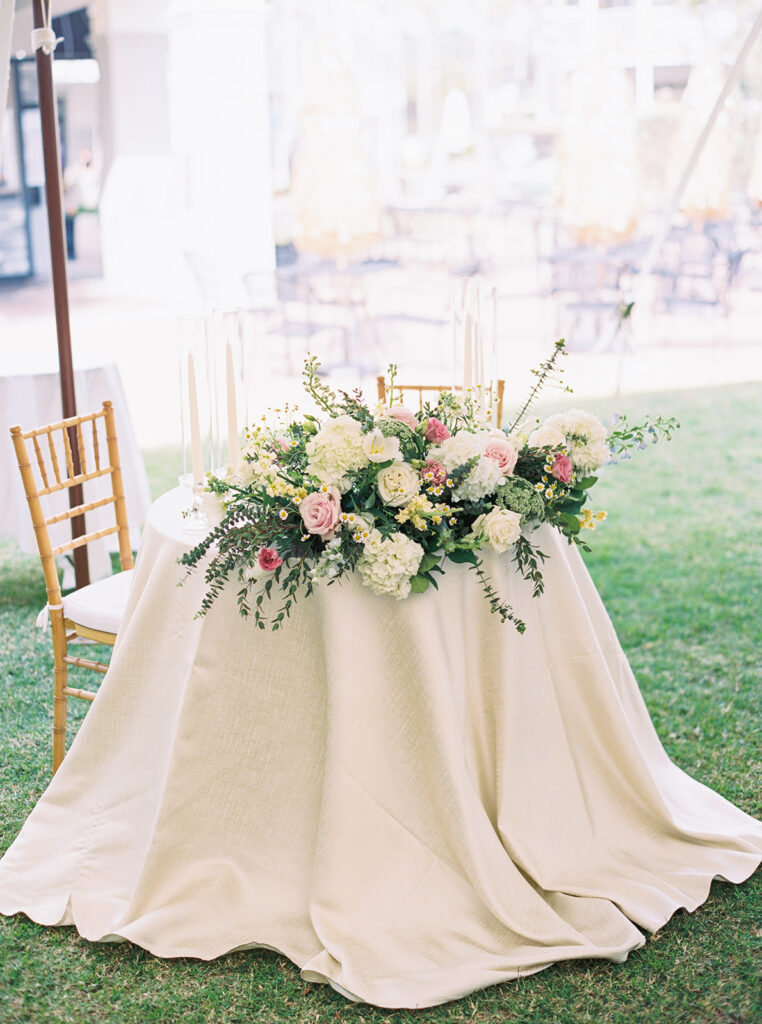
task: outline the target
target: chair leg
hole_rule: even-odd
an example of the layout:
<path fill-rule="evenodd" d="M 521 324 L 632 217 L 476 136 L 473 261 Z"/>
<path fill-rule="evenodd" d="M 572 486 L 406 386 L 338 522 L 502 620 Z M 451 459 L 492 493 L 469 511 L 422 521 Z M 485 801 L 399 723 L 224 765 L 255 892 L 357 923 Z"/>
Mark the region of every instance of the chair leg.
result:
<path fill-rule="evenodd" d="M 53 719 L 53 775 L 57 770 L 65 756 L 67 699 L 65 691 L 67 684 L 68 666 L 63 659 L 67 653 L 67 644 L 63 610 L 59 609 L 51 611 L 51 626 L 53 638 L 54 658 L 54 696 Z"/>

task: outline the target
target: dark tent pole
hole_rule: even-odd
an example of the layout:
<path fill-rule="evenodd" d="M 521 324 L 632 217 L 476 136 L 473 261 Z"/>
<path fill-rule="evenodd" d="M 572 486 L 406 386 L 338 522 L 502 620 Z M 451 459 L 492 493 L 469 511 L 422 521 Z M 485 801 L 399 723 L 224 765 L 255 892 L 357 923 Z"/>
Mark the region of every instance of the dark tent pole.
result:
<path fill-rule="evenodd" d="M 56 329 L 58 346 L 63 417 L 68 418 L 76 415 L 76 405 L 70 329 L 65 238 L 57 109 L 52 70 L 52 52 L 46 53 L 43 47 L 36 47 L 36 59 L 45 177 L 45 187 L 49 232 Z M 85 546 L 73 550 L 77 589 L 89 583 L 89 570 Z M 47 28 L 50 23 L 48 2 L 43 7 L 43 0 L 33 0 L 34 29 Z M 82 471 L 79 462 L 79 449 L 73 428 L 70 437 L 75 475 Z M 76 516 L 70 521 L 74 539 L 85 534 L 84 516 Z M 69 488 L 70 508 L 83 504 L 82 485 Z"/>

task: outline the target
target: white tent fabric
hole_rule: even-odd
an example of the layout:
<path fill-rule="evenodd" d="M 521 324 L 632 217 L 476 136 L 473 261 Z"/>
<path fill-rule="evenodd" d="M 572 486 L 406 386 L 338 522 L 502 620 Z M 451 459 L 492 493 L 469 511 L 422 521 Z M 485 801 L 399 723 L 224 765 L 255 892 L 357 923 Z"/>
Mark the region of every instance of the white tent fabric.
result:
<path fill-rule="evenodd" d="M 14 0 L 0 0 L 0 159 L 2 159 L 3 135 L 3 126 L 6 109 L 9 77 L 10 59 L 14 5 Z"/>

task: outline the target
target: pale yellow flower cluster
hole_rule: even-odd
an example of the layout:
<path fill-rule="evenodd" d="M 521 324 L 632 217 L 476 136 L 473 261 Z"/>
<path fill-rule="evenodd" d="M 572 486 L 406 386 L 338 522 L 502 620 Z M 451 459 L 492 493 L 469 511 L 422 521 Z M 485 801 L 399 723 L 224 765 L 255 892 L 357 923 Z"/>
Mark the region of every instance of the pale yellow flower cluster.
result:
<path fill-rule="evenodd" d="M 593 513 L 589 507 L 581 510 L 579 517 L 581 528 L 595 529 L 597 524 L 603 521 L 607 518 L 607 513 L 603 510 Z"/>
<path fill-rule="evenodd" d="M 444 516 L 451 515 L 457 511 L 445 503 L 432 503 L 425 495 L 417 495 L 402 509 L 396 514 L 395 519 L 401 524 L 410 521 L 415 528 L 425 532 L 428 528 L 428 520 L 438 526 Z"/>
<path fill-rule="evenodd" d="M 303 487 L 296 487 L 273 473 L 266 484 L 266 493 L 272 497 L 283 497 L 290 498 L 297 506 L 307 495 L 307 490 Z"/>

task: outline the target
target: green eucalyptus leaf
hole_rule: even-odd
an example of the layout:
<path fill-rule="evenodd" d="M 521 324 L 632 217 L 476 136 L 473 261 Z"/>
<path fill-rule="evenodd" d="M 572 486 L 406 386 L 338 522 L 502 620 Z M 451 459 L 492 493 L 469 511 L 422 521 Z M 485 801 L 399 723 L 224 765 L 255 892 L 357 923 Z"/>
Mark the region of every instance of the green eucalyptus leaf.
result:
<path fill-rule="evenodd" d="M 581 527 L 580 522 L 576 515 L 568 513 L 562 513 L 560 517 L 564 528 L 567 533 L 574 535 L 579 533 Z"/>
<path fill-rule="evenodd" d="M 422 558 L 419 567 L 419 574 L 425 574 L 439 564 L 439 556 L 431 553 L 426 553 Z"/>
<path fill-rule="evenodd" d="M 456 563 L 468 563 L 476 566 L 478 560 L 474 551 L 470 549 L 456 549 L 448 553 L 450 560 Z"/>
<path fill-rule="evenodd" d="M 575 489 L 585 491 L 589 490 L 597 481 L 598 477 L 594 475 L 582 478 L 575 481 Z"/>
<path fill-rule="evenodd" d="M 421 575 L 416 575 L 411 580 L 411 591 L 414 593 L 422 593 L 429 587 L 429 579 Z"/>

